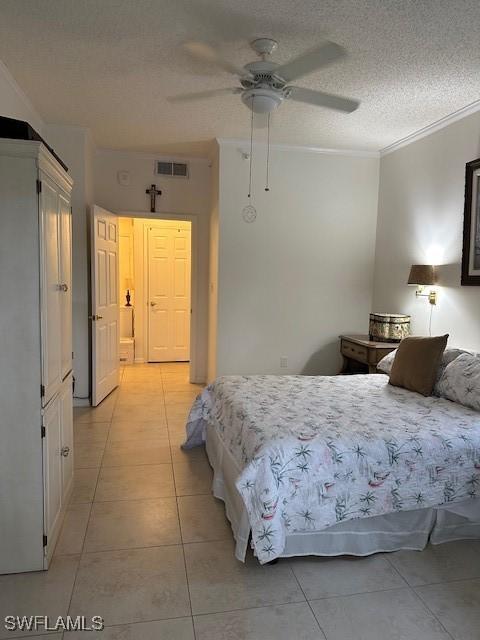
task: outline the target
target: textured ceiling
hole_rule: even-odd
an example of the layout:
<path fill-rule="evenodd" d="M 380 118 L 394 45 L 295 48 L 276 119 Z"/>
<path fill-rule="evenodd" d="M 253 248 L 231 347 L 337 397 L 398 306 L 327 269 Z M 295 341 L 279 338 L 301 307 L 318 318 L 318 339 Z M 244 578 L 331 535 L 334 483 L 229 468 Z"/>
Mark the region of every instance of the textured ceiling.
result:
<path fill-rule="evenodd" d="M 249 113 L 237 96 L 227 96 L 192 104 L 169 104 L 164 98 L 169 95 L 236 85 L 232 76 L 190 59 L 180 46 L 188 40 L 204 40 L 218 44 L 228 59 L 242 65 L 256 58 L 247 43 L 256 36 L 271 36 L 280 42 L 274 59 L 283 62 L 327 38 L 348 48 L 349 58 L 300 80 L 298 84 L 361 99 L 359 110 L 347 115 L 286 101 L 272 119 L 272 140 L 277 142 L 339 148 L 378 150 L 480 98 L 480 0 L 176 0 L 0 0 L 0 57 L 46 121 L 91 127 L 97 145 L 104 147 L 202 155 L 213 137 L 248 138 Z"/>

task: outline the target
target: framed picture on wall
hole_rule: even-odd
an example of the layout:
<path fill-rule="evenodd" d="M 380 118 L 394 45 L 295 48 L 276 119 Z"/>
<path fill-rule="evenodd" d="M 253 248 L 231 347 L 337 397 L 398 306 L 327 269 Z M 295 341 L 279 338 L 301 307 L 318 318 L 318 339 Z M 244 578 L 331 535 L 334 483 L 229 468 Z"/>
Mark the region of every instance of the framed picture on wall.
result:
<path fill-rule="evenodd" d="M 466 164 L 465 202 L 464 217 L 463 245 L 461 285 L 475 285 L 480 286 L 480 158 Z"/>

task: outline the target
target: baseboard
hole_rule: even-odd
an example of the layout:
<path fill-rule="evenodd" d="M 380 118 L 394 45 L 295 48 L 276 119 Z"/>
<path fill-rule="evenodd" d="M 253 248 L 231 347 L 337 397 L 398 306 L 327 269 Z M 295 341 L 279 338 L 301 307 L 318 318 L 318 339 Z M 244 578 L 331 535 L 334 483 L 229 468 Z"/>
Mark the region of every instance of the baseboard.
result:
<path fill-rule="evenodd" d="M 143 364 L 145 363 L 145 359 L 143 358 L 135 358 L 134 361 L 135 364 Z"/>
<path fill-rule="evenodd" d="M 83 407 L 90 406 L 90 399 L 87 399 L 73 398 L 73 406 L 76 407 Z"/>

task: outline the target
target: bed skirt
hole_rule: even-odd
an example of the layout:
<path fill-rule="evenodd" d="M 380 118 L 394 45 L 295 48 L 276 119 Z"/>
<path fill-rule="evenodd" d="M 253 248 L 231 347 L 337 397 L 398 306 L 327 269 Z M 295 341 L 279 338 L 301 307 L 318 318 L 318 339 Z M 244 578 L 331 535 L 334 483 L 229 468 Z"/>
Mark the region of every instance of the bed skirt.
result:
<path fill-rule="evenodd" d="M 436 544 L 463 539 L 480 538 L 480 499 L 472 498 L 461 502 L 452 502 L 440 506 L 410 511 L 401 511 L 381 516 L 345 521 L 321 531 L 298 533 L 287 535 L 284 550 L 279 557 L 304 556 L 308 555 L 325 556 L 347 555 L 364 556 L 380 552 L 390 552 L 403 549 L 412 550 L 423 550 L 428 542 Z M 214 496 L 224 502 L 227 517 L 230 521 L 236 544 L 235 554 L 238 560 L 244 562 L 250 535 L 250 526 L 247 512 L 242 499 L 235 486 L 235 481 L 241 472 L 228 450 L 223 445 L 214 428 L 208 425 L 206 435 L 206 449 L 209 460 L 214 472 L 212 491 Z"/>

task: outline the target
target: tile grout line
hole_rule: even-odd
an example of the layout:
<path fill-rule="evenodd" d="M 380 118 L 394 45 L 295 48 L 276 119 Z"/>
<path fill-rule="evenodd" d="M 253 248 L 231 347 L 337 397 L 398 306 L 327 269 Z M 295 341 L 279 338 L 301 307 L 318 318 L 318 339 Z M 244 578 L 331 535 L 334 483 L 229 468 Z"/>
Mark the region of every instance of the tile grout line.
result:
<path fill-rule="evenodd" d="M 309 602 L 305 600 L 291 600 L 289 601 L 281 602 L 277 602 L 269 604 L 265 604 L 249 607 L 211 611 L 204 612 L 193 614 L 193 618 L 214 615 L 218 615 L 228 613 L 234 613 L 243 611 L 258 610 L 262 609 L 280 607 L 289 605 L 302 604 L 306 604 Z M 324 640 L 328 640 L 325 636 Z"/>
<path fill-rule="evenodd" d="M 324 640 L 328 640 L 327 635 L 320 623 L 314 611 L 312 606 L 305 593 L 297 576 L 296 575 L 291 563 L 290 561 L 288 564 L 291 572 L 299 588 L 302 593 L 309 608 L 320 630 L 324 637 Z"/>
<path fill-rule="evenodd" d="M 182 542 L 182 539 L 178 542 L 167 542 L 162 544 L 146 545 L 130 547 L 120 547 L 91 550 L 87 550 L 83 549 L 81 552 L 59 554 L 55 557 L 61 557 L 65 558 L 82 555 L 90 555 L 109 552 L 108 553 L 119 551 L 140 550 L 170 547 L 175 547 L 186 546 L 194 544 L 215 543 L 226 542 L 229 538 L 219 538 L 213 539 L 190 542 Z M 356 593 L 351 595 L 357 595 Z"/>
<path fill-rule="evenodd" d="M 439 585 L 465 581 L 472 580 L 480 580 L 480 573 L 476 576 L 471 576 L 467 578 L 459 578 L 443 580 L 439 580 L 431 582 L 428 582 L 421 584 L 414 585 L 409 583 L 407 579 L 403 576 L 398 568 L 385 556 L 390 564 L 409 587 L 413 588 L 413 589 L 422 587 Z"/>
<path fill-rule="evenodd" d="M 399 576 L 406 584 L 408 589 L 417 597 L 426 609 L 434 618 L 449 637 L 451 640 L 455 640 L 451 634 L 448 631 L 443 624 L 422 598 L 416 591 L 414 586 L 409 583 L 407 579 L 403 576 L 398 568 L 397 568 L 387 555 L 386 559 L 390 565 Z M 421 586 L 427 586 L 426 584 Z"/>
<path fill-rule="evenodd" d="M 434 618 L 439 624 L 444 631 L 451 640 L 455 640 L 455 639 L 446 628 L 439 618 L 437 616 L 430 608 L 429 606 L 424 600 L 414 587 L 410 587 L 411 590 L 420 601 L 426 609 Z"/>
<path fill-rule="evenodd" d="M 391 587 L 383 589 L 377 589 L 362 591 L 356 591 L 351 593 L 341 594 L 334 594 L 325 596 L 315 597 L 307 599 L 310 602 L 314 602 L 326 600 L 331 600 L 335 599 L 348 598 L 355 596 L 371 594 L 390 592 L 409 589 L 411 587 L 408 585 L 402 585 L 404 586 Z"/>

